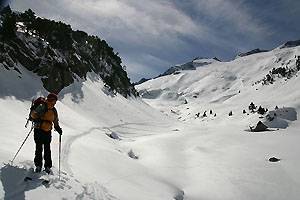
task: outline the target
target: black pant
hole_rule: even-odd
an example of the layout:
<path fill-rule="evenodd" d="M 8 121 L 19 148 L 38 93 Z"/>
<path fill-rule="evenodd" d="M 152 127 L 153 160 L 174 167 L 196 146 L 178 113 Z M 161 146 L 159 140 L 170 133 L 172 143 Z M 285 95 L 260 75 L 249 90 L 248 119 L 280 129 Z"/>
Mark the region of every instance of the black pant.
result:
<path fill-rule="evenodd" d="M 43 147 L 44 149 L 44 157 L 45 163 L 44 167 L 46 168 L 47 167 L 51 168 L 52 167 L 51 150 L 50 145 L 52 137 L 51 135 L 51 131 L 45 131 L 41 129 L 34 129 L 34 140 L 36 144 L 36 148 L 34 162 L 36 167 L 37 166 L 42 167 L 43 163 Z"/>

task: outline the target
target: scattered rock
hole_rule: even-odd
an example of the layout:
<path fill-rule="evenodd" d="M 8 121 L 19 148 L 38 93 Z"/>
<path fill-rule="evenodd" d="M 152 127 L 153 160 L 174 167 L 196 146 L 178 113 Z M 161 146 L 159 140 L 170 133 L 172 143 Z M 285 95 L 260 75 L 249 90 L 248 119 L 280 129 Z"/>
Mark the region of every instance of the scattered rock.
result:
<path fill-rule="evenodd" d="M 174 200 L 184 200 L 184 191 L 180 190 L 176 196 L 175 195 Z"/>
<path fill-rule="evenodd" d="M 111 134 L 106 133 L 107 136 L 113 139 L 120 140 L 121 140 L 118 135 L 114 132 L 109 133 Z"/>
<path fill-rule="evenodd" d="M 133 159 L 138 159 L 138 155 L 137 157 L 134 152 L 133 153 L 132 149 L 128 152 L 128 156 Z"/>
<path fill-rule="evenodd" d="M 279 159 L 275 157 L 271 157 L 270 159 L 269 157 L 269 162 L 278 162 L 282 159 Z"/>
<path fill-rule="evenodd" d="M 255 128 L 250 126 L 251 133 L 252 132 L 257 132 L 268 131 L 268 127 L 260 121 L 259 121 L 256 126 Z"/>

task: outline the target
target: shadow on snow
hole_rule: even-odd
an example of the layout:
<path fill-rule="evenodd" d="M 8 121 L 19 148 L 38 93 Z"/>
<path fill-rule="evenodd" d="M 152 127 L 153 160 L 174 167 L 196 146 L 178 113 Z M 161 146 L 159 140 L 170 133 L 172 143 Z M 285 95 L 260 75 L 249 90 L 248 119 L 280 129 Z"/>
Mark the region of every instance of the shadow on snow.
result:
<path fill-rule="evenodd" d="M 0 177 L 3 187 L 3 189 L 5 193 L 4 200 L 21 200 L 25 199 L 25 191 L 29 191 L 41 186 L 41 184 L 35 183 L 33 182 L 29 184 L 28 183 L 24 181 L 24 179 L 28 173 L 30 173 L 29 169 L 23 168 L 19 168 L 19 167 L 6 164 L 5 166 L 0 169 Z"/>

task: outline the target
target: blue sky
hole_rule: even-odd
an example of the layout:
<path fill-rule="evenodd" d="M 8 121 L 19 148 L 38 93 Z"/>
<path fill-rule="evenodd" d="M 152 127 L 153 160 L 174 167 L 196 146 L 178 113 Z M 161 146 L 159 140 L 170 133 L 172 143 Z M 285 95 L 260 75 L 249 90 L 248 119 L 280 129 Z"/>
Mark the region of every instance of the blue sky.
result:
<path fill-rule="evenodd" d="M 189 62 L 196 57 L 216 57 L 224 61 L 232 60 L 237 54 L 257 48 L 268 50 L 276 47 L 288 41 L 295 40 L 300 40 L 300 0 L 150 0 L 50 0 L 11 0 L 10 4 L 13 9 L 23 11 L 30 8 L 39 16 L 61 21 L 71 25 L 74 30 L 78 29 L 106 40 L 120 56 L 132 81 L 138 81 L 141 77 L 150 78 L 156 76 L 173 65 Z"/>
<path fill-rule="evenodd" d="M 0 10 L 1 10 L 8 5 L 9 1 L 10 0 L 0 0 Z"/>

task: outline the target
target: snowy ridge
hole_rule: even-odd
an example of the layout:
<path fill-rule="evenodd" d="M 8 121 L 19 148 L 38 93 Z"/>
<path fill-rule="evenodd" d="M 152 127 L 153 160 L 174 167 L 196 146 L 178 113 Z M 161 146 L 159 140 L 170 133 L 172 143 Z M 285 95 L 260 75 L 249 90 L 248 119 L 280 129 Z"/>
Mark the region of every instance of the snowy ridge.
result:
<path fill-rule="evenodd" d="M 198 57 L 194 59 L 193 60 L 193 61 L 183 64 L 179 64 L 171 67 L 163 73 L 161 74 L 157 77 L 156 78 L 163 76 L 165 76 L 175 73 L 173 74 L 178 74 L 182 71 L 189 70 L 196 70 L 196 68 L 206 66 L 216 62 L 220 62 L 221 61 L 216 58 L 208 58 Z M 145 82 L 143 79 L 139 82 Z"/>
<path fill-rule="evenodd" d="M 299 80 L 298 77 L 299 74 L 296 65 L 299 54 L 299 47 L 284 49 L 276 49 L 270 52 L 255 54 L 239 58 L 230 62 L 216 62 L 209 65 L 204 68 L 197 68 L 195 72 L 185 71 L 179 74 L 174 74 L 149 81 L 137 87 L 146 102 L 160 110 L 169 114 L 171 109 L 169 105 L 170 103 L 175 107 L 182 112 L 181 119 L 187 120 L 195 118 L 193 114 L 186 117 L 186 113 L 192 113 L 190 109 L 201 110 L 215 109 L 221 106 L 228 105 L 228 113 L 232 108 L 239 112 L 237 109 L 241 109 L 242 104 L 245 110 L 252 101 L 268 107 L 279 105 L 283 105 L 292 103 L 297 105 L 296 101 L 292 102 L 289 96 L 295 95 L 289 88 L 295 88 Z M 283 77 L 279 74 L 274 75 L 274 83 L 266 82 L 265 77 L 272 69 L 281 67 L 294 70 L 292 74 L 288 77 Z M 239 102 L 238 106 L 235 102 Z"/>
<path fill-rule="evenodd" d="M 299 115 L 300 111 L 299 72 L 295 71 L 285 78 L 279 74 L 273 74 L 273 82 L 263 82 L 272 69 L 281 67 L 296 70 L 300 48 L 292 47 L 241 57 L 229 62 L 214 62 L 192 70 L 186 70 L 151 80 L 136 86 L 143 99 L 127 98 L 108 91 L 98 75 L 89 72 L 86 81 L 81 79 L 61 91 L 57 105 L 61 125 L 63 129 L 61 173 L 61 180 L 58 180 L 58 136 L 56 132 L 52 133 L 52 143 L 53 175 L 48 186 L 41 185 L 34 181 L 26 184 L 22 181 L 24 176 L 33 165 L 34 142 L 31 134 L 12 166 L 10 162 L 29 130 L 24 128 L 25 120 L 33 97 L 47 94 L 40 85 L 41 81 L 32 73 L 19 66 L 23 73 L 22 79 L 17 77 L 18 73 L 12 70 L 8 71 L 1 66 L 0 78 L 3 83 L 0 88 L 1 121 L 0 126 L 0 160 L 2 164 L 0 171 L 0 199 L 10 199 L 14 200 L 25 199 L 51 199 L 158 200 L 174 199 L 179 200 L 197 200 L 201 199 L 230 200 L 234 199 L 251 200 L 279 200 L 284 199 L 295 200 L 299 198 L 300 175 L 299 144 Z M 251 132 L 249 126 L 255 126 L 258 121 L 263 121 L 268 127 L 269 131 Z M 259 106 L 269 110 L 262 115 L 247 109 L 252 101 L 257 106 L 256 111 Z M 279 162 L 272 163 L 268 161 L 270 157 L 279 158 Z M 232 110 L 232 116 L 228 115 Z"/>

